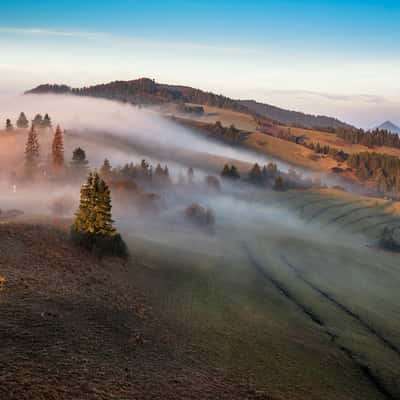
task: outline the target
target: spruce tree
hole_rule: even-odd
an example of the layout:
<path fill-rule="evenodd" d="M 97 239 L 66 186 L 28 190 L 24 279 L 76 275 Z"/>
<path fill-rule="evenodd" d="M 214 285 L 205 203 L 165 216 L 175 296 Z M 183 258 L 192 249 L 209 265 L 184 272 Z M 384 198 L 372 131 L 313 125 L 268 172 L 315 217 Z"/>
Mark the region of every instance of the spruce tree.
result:
<path fill-rule="evenodd" d="M 7 119 L 6 122 L 6 131 L 13 131 L 14 128 L 12 123 L 10 119 Z"/>
<path fill-rule="evenodd" d="M 259 163 L 255 163 L 249 174 L 249 180 L 253 183 L 258 185 L 262 183 L 262 173 L 259 165 L 257 164 Z"/>
<path fill-rule="evenodd" d="M 42 121 L 42 127 L 45 128 L 51 128 L 52 126 L 51 120 L 48 114 L 46 112 L 44 119 Z"/>
<path fill-rule="evenodd" d="M 39 148 L 40 150 L 39 144 L 38 137 L 34 127 L 32 126 L 27 139 L 25 151 L 25 168 L 27 176 L 33 176 L 37 171 L 38 166 L 39 162 L 39 155 L 40 157 Z"/>
<path fill-rule="evenodd" d="M 102 168 L 101 166 L 99 173 L 100 171 L 100 176 L 103 178 L 107 178 L 111 175 L 111 171 L 112 171 L 111 165 L 108 159 L 106 158 L 103 163 Z"/>
<path fill-rule="evenodd" d="M 19 129 L 25 129 L 29 127 L 29 122 L 24 112 L 21 112 L 16 124 Z"/>
<path fill-rule="evenodd" d="M 73 151 L 72 161 L 71 162 L 71 166 L 74 172 L 80 174 L 78 173 L 86 172 L 86 171 L 88 167 L 88 160 L 87 160 L 85 151 L 79 147 Z"/>
<path fill-rule="evenodd" d="M 100 255 L 104 253 L 109 253 L 121 256 L 127 256 L 127 249 L 124 242 L 113 226 L 111 207 L 111 195 L 110 190 L 104 180 L 101 179 L 98 173 L 89 174 L 87 181 L 81 188 L 80 204 L 78 210 L 75 215 L 75 220 L 71 230 L 71 236 L 75 241 Z"/>
<path fill-rule="evenodd" d="M 237 166 L 232 165 L 230 169 L 230 176 L 231 178 L 237 180 L 235 179 L 240 179 L 240 175 L 236 167 Z"/>
<path fill-rule="evenodd" d="M 52 145 L 52 166 L 54 170 L 58 171 L 64 168 L 64 152 L 63 135 L 60 126 L 57 126 Z"/>
<path fill-rule="evenodd" d="M 43 119 L 41 115 L 42 114 L 37 114 L 33 120 L 32 122 L 32 126 L 37 129 L 43 128 L 42 127 L 43 123 Z"/>
<path fill-rule="evenodd" d="M 94 202 L 93 201 L 94 197 L 93 190 L 93 176 L 90 172 L 86 182 L 82 186 L 80 192 L 80 204 L 78 210 L 75 215 L 75 220 L 73 228 L 76 232 L 82 233 L 86 233 L 90 232 L 89 222 L 91 218 L 91 214 L 93 207 Z"/>
<path fill-rule="evenodd" d="M 117 233 L 114 227 L 113 228 L 113 223 L 111 211 L 111 198 L 110 191 L 107 185 L 104 180 L 100 180 L 97 189 L 96 201 L 95 212 L 95 234 L 103 236 L 113 236 Z"/>

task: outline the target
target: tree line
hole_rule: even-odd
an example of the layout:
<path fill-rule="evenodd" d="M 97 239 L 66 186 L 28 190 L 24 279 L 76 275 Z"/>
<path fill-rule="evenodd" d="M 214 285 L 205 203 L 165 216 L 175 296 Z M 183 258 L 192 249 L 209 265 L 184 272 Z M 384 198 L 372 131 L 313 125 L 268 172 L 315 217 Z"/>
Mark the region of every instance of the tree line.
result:
<path fill-rule="evenodd" d="M 21 112 L 15 124 L 18 129 L 25 129 L 29 128 L 29 126 L 33 127 L 37 129 L 48 129 L 52 128 L 52 122 L 50 116 L 46 113 L 44 117 L 40 114 L 36 114 L 31 123 L 29 121 L 24 112 Z M 6 131 L 12 131 L 15 129 L 11 119 L 7 118 L 5 127 Z"/>
<path fill-rule="evenodd" d="M 369 148 L 386 146 L 389 147 L 400 148 L 400 137 L 398 134 L 385 130 L 376 129 L 371 131 L 366 131 L 362 129 L 349 129 L 339 128 L 335 130 L 335 134 L 339 137 L 343 139 L 346 143 L 353 144 L 360 144 L 369 147 Z"/>
<path fill-rule="evenodd" d="M 349 166 L 354 169 L 357 177 L 363 182 L 368 184 L 378 194 L 398 199 L 400 196 L 400 160 L 398 157 L 384 154 L 377 153 L 363 152 L 363 153 L 350 154 L 348 161 Z"/>

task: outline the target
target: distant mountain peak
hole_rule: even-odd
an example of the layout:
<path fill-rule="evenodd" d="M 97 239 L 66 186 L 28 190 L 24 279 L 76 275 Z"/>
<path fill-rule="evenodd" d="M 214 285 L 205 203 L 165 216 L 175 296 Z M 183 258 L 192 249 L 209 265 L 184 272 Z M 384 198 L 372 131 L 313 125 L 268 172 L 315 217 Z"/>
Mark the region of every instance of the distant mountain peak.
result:
<path fill-rule="evenodd" d="M 386 121 L 382 124 L 377 127 L 377 129 L 386 130 L 391 132 L 394 133 L 400 134 L 400 127 L 399 127 L 390 121 Z"/>

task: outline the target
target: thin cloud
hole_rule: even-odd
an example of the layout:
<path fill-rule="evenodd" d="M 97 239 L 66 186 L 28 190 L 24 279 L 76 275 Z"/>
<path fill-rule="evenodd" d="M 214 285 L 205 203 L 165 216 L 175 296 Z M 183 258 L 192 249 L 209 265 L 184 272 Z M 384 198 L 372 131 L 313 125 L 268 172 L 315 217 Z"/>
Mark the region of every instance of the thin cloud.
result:
<path fill-rule="evenodd" d="M 336 94 L 327 92 L 323 92 L 302 90 L 272 90 L 268 92 L 271 93 L 287 95 L 300 96 L 304 99 L 311 97 L 320 97 L 324 98 L 328 100 L 339 101 L 351 102 L 356 101 L 361 101 L 367 103 L 380 104 L 388 102 L 388 99 L 383 96 L 379 95 L 367 94 L 352 94 L 348 95 L 346 94 Z"/>
<path fill-rule="evenodd" d="M 27 35 L 32 35 L 55 36 L 67 37 L 90 38 L 103 38 L 111 36 L 107 33 L 99 32 L 90 32 L 72 31 L 54 30 L 42 28 L 20 28 L 4 27 L 0 27 L 0 33 L 16 34 Z"/>
<path fill-rule="evenodd" d="M 78 31 L 56 30 L 44 28 L 26 28 L 0 27 L 0 33 L 19 35 L 48 36 L 52 36 L 76 38 L 97 39 L 109 39 L 121 45 L 127 45 L 151 47 L 159 47 L 180 48 L 194 50 L 202 50 L 221 51 L 231 53 L 259 54 L 262 53 L 259 49 L 245 48 L 224 46 L 212 45 L 203 43 L 189 42 L 179 42 L 156 40 L 152 40 L 129 36 L 121 36 L 103 32 L 90 32 Z"/>

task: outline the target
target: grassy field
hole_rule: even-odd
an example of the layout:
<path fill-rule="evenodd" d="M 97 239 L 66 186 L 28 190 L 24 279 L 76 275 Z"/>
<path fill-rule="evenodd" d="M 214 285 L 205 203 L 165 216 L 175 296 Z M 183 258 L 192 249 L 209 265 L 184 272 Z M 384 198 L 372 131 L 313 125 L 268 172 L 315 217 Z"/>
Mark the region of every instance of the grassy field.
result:
<path fill-rule="evenodd" d="M 339 191 L 322 191 L 267 193 L 254 199 L 254 208 L 263 203 L 267 212 L 245 220 L 242 213 L 233 219 L 228 213 L 218 212 L 216 233 L 212 236 L 193 230 L 172 229 L 167 233 L 160 228 L 157 235 L 140 230 L 140 234 L 129 233 L 128 242 L 134 256 L 132 266 L 137 282 L 148 289 L 146 294 L 154 309 L 167 324 L 177 331 L 176 353 L 184 352 L 210 368 L 241 373 L 256 390 L 278 399 L 371 399 L 400 398 L 400 325 L 398 321 L 400 272 L 397 255 L 374 247 L 385 224 L 399 223 L 399 216 L 390 202 L 358 197 Z"/>
<path fill-rule="evenodd" d="M 238 128 L 252 133 L 243 143 L 250 148 L 269 155 L 281 160 L 300 167 L 314 170 L 329 171 L 334 167 L 340 166 L 339 164 L 331 158 L 323 155 L 317 155 L 309 149 L 303 146 L 267 135 L 259 131 L 256 120 L 250 115 L 238 112 L 212 107 L 204 106 L 205 114 L 197 117 L 191 116 L 185 117 L 208 123 L 214 123 L 219 120 L 224 126 L 229 126 L 233 124 Z M 281 126 L 271 127 L 271 131 L 289 131 L 292 135 L 305 137 L 306 142 L 319 142 L 322 146 L 327 145 L 338 150 L 342 149 L 347 153 L 369 152 L 373 151 L 396 156 L 400 156 L 400 149 L 385 147 L 379 147 L 372 149 L 362 145 L 352 145 L 347 143 L 336 135 L 316 130 L 311 130 L 292 127 Z M 169 108 L 166 110 L 173 114 L 173 109 Z"/>

